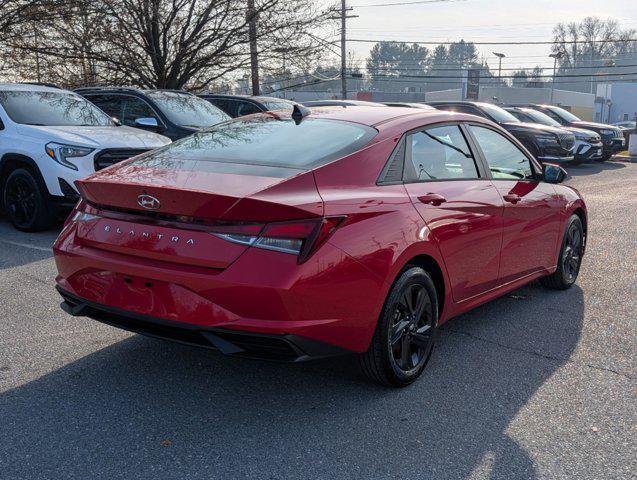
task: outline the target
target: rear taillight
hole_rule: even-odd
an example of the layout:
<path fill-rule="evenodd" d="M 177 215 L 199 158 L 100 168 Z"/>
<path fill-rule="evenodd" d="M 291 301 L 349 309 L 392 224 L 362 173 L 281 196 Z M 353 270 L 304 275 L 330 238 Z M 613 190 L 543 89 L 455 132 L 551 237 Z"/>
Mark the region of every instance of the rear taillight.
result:
<path fill-rule="evenodd" d="M 341 225 L 345 217 L 340 216 L 296 221 L 270 223 L 263 225 L 249 224 L 251 225 L 238 224 L 215 227 L 210 233 L 229 241 L 253 247 L 297 255 L 300 264 L 304 261 L 325 242 L 328 237 Z"/>

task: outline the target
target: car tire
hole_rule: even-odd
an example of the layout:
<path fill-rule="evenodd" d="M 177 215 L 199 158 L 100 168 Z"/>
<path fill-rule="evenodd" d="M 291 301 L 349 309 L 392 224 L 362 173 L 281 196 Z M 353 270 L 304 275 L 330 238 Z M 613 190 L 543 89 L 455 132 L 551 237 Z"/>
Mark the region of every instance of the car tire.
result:
<path fill-rule="evenodd" d="M 564 290 L 570 288 L 575 282 L 579 273 L 584 249 L 585 238 L 581 219 L 574 213 L 570 218 L 563 238 L 558 261 L 558 266 L 555 272 L 551 275 L 540 278 L 541 285 L 551 289 Z"/>
<path fill-rule="evenodd" d="M 435 285 L 430 276 L 423 268 L 408 265 L 402 272 L 390 290 L 382 311 L 369 347 L 367 351 L 359 355 L 359 363 L 364 374 L 373 381 L 382 385 L 392 387 L 404 387 L 415 381 L 425 369 L 433 350 L 438 324 L 438 303 Z"/>
<path fill-rule="evenodd" d="M 33 232 L 45 230 L 51 227 L 55 219 L 54 214 L 47 200 L 46 195 L 32 172 L 23 168 L 19 168 L 12 171 L 7 178 L 3 190 L 3 203 L 7 217 L 16 229 L 27 232 Z"/>

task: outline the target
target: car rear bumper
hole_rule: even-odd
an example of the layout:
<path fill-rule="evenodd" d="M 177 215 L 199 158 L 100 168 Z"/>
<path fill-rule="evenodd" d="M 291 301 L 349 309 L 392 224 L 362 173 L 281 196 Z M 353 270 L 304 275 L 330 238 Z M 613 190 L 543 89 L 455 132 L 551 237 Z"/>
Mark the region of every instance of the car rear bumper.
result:
<path fill-rule="evenodd" d="M 96 246 L 82 244 L 75 236 L 76 226 L 67 225 L 53 247 L 58 274 L 56 279 L 57 287 L 77 304 L 88 305 L 98 310 L 124 312 L 121 316 L 165 321 L 189 329 L 196 328 L 202 331 L 221 330 L 257 335 L 294 336 L 356 352 L 365 351 L 374 332 L 387 287 L 379 277 L 355 260 L 327 242 L 306 263 L 298 264 L 294 255 L 250 248 L 225 269 L 183 264 L 178 260 L 159 260 L 100 249 Z"/>
<path fill-rule="evenodd" d="M 226 355 L 267 360 L 290 362 L 297 362 L 346 354 L 352 352 L 327 343 L 317 341 L 297 335 L 289 334 L 280 335 L 252 333 L 220 328 L 208 328 L 197 325 L 166 320 L 91 302 L 69 293 L 58 286 L 57 289 L 63 299 L 60 307 L 69 315 L 87 317 L 118 328 L 152 337 L 189 345 L 216 350 Z"/>

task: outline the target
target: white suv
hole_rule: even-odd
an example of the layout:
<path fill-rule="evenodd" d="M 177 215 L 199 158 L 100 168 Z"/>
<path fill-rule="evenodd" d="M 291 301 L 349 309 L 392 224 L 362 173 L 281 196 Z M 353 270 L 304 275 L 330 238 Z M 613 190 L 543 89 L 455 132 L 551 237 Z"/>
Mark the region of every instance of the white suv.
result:
<path fill-rule="evenodd" d="M 78 94 L 58 88 L 26 84 L 0 84 L 0 202 L 9 219 L 18 230 L 37 231 L 49 228 L 58 216 L 77 202 L 79 196 L 73 183 L 100 169 L 148 150 L 168 144 L 171 140 L 158 134 L 125 126 L 120 126 L 101 110 Z"/>

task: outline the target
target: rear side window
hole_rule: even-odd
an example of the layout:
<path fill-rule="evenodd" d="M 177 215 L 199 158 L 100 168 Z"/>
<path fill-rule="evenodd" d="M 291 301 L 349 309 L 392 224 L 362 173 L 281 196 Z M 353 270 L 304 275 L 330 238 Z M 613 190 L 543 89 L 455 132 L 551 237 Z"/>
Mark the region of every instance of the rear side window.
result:
<path fill-rule="evenodd" d="M 353 153 L 363 147 L 376 135 L 377 131 L 372 127 L 342 121 L 306 118 L 298 126 L 292 119 L 277 119 L 267 114 L 246 119 L 239 119 L 218 125 L 151 152 L 135 160 L 132 164 L 152 166 L 159 165 L 163 168 L 182 168 L 186 162 L 195 169 L 204 169 L 206 164 L 215 162 L 303 169 L 309 169 Z"/>
<path fill-rule="evenodd" d="M 493 179 L 511 179 L 516 180 L 533 178 L 533 172 L 529 158 L 515 145 L 509 140 L 500 134 L 488 128 L 472 125 L 469 127 L 481 149 L 487 162 L 492 175 Z"/>
<path fill-rule="evenodd" d="M 407 141 L 407 155 L 405 180 L 415 182 L 434 180 L 463 179 L 474 179 L 479 178 L 478 170 L 472 154 L 460 129 L 456 124 L 430 128 L 409 135 Z"/>

